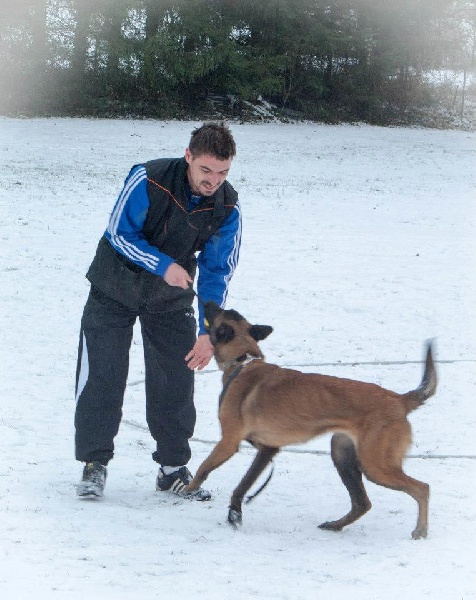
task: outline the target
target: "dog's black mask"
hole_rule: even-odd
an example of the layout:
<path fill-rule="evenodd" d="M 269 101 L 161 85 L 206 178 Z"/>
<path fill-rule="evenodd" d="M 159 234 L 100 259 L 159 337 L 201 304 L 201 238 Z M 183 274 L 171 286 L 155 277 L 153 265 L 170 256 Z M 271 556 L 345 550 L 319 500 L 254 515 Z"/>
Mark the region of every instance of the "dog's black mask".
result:
<path fill-rule="evenodd" d="M 241 314 L 234 310 L 222 310 L 219 306 L 212 302 L 205 303 L 205 323 L 213 345 L 219 344 L 225 344 L 233 340 L 236 334 L 234 328 L 227 322 L 222 323 L 215 329 L 213 324 L 218 315 L 223 314 L 227 320 L 238 322 L 246 320 Z M 257 342 L 263 340 L 269 336 L 273 330 L 272 326 L 262 325 L 249 325 L 248 334 Z"/>
<path fill-rule="evenodd" d="M 223 344 L 231 341 L 235 336 L 234 330 L 231 326 L 226 323 L 222 323 L 216 330 L 211 329 L 210 334 L 210 338 L 213 345 L 219 343 Z"/>

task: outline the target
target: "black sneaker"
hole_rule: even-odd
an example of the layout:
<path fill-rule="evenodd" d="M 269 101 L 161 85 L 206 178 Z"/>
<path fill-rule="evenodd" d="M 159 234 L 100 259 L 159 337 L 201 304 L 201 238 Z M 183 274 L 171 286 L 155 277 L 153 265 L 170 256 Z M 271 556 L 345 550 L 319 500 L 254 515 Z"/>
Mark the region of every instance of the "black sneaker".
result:
<path fill-rule="evenodd" d="M 107 476 L 107 468 L 99 462 L 95 461 L 86 463 L 83 472 L 82 480 L 80 482 L 77 487 L 77 495 L 82 498 L 102 498 Z"/>
<path fill-rule="evenodd" d="M 189 492 L 184 488 L 192 481 L 192 476 L 189 470 L 185 467 L 181 467 L 181 468 L 167 475 L 163 472 L 162 468 L 159 469 L 159 473 L 156 482 L 156 491 L 169 491 L 183 498 L 201 501 L 207 501 L 211 499 L 211 494 L 209 491 L 199 488 L 195 491 Z"/>

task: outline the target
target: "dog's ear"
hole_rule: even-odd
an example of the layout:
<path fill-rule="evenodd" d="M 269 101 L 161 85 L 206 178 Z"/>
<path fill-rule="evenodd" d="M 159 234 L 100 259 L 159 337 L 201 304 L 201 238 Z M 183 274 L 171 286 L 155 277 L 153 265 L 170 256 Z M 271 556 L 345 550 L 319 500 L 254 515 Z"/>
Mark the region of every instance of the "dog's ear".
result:
<path fill-rule="evenodd" d="M 213 337 L 216 343 L 221 343 L 223 344 L 231 341 L 235 337 L 235 333 L 232 327 L 226 323 L 222 323 L 213 333 Z"/>
<path fill-rule="evenodd" d="M 214 320 L 217 316 L 222 310 L 215 302 L 209 301 L 204 304 L 205 325 L 207 329 L 212 325 Z"/>
<path fill-rule="evenodd" d="M 273 329 L 271 326 L 263 325 L 252 325 L 249 329 L 249 333 L 252 338 L 256 341 L 260 341 L 266 338 L 272 333 Z"/>

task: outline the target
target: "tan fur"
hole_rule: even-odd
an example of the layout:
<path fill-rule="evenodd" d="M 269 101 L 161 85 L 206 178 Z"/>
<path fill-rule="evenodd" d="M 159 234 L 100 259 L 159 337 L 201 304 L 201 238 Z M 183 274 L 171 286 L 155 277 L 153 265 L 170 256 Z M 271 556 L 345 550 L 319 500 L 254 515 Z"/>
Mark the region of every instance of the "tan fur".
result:
<path fill-rule="evenodd" d="M 410 494 L 418 502 L 418 521 L 412 537 L 416 539 L 427 536 L 429 486 L 406 475 L 401 468 L 403 460 L 412 440 L 407 414 L 435 392 L 436 377 L 430 348 L 428 352 L 425 374 L 425 387 L 405 394 L 399 394 L 374 384 L 318 374 L 308 374 L 266 363 L 256 341 L 249 334 L 251 325 L 244 319 L 238 320 L 227 318 L 228 311 L 214 309 L 211 313 L 210 332 L 217 362 L 224 373 L 223 380 L 225 386 L 238 365 L 236 358 L 245 355 L 256 357 L 239 372 L 226 389 L 219 412 L 222 439 L 199 468 L 188 489 L 196 489 L 214 469 L 230 458 L 238 450 L 241 440 L 248 440 L 262 452 L 265 448 L 272 456 L 283 446 L 302 443 L 327 432 L 337 432 L 333 439 L 333 460 L 351 496 L 352 510 L 339 520 L 321 524 L 324 529 L 338 530 L 362 516 L 371 506 L 361 481 L 361 472 L 372 482 Z M 238 487 L 233 496 L 230 510 L 240 514 L 234 519 L 241 523 L 241 502 L 244 490 Z M 232 328 L 232 339 L 223 343 L 213 335 L 223 323 Z M 253 483 L 256 474 L 251 468 L 246 477 Z M 268 458 L 263 456 L 261 462 L 269 462 Z"/>

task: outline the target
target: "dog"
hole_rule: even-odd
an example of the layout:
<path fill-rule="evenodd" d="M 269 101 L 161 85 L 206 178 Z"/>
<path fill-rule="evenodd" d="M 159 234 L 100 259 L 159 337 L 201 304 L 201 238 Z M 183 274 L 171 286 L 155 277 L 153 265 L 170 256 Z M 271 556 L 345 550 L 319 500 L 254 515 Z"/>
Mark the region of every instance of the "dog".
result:
<path fill-rule="evenodd" d="M 236 528 L 242 524 L 242 503 L 244 496 L 281 447 L 305 442 L 327 432 L 334 432 L 331 442 L 332 460 L 350 496 L 351 509 L 343 518 L 323 523 L 319 527 L 326 530 L 337 531 L 354 522 L 370 510 L 371 504 L 363 484 L 362 473 L 368 480 L 385 487 L 405 492 L 415 499 L 418 505 L 418 516 L 412 539 L 426 538 L 428 530 L 429 485 L 408 476 L 402 471 L 402 462 L 411 443 L 411 427 L 406 415 L 420 406 L 435 393 L 437 382 L 431 343 L 427 345 L 426 362 L 422 381 L 418 388 L 402 395 L 374 384 L 325 375 L 304 373 L 265 362 L 258 342 L 268 337 L 274 328 L 266 325 L 252 325 L 235 310 L 224 310 L 211 301 L 204 304 L 205 323 L 214 349 L 214 357 L 223 375 L 223 389 L 220 396 L 219 418 L 222 438 L 200 466 L 188 487 L 189 492 L 197 489 L 214 469 L 221 465 L 237 452 L 241 441 L 246 440 L 257 448 L 257 453 L 249 469 L 232 494 L 227 521 Z"/>

